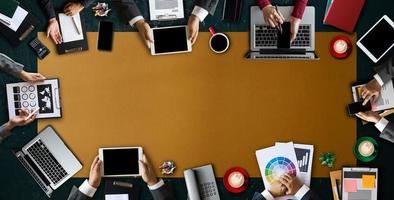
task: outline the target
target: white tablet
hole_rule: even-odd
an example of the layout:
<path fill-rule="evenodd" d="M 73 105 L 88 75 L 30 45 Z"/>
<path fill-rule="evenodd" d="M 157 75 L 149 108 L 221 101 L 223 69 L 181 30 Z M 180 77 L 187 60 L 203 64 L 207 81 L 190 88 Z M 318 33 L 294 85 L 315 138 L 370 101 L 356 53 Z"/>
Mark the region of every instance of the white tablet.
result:
<path fill-rule="evenodd" d="M 394 24 L 392 20 L 386 15 L 384 15 L 372 28 L 357 41 L 357 46 L 362 50 L 371 58 L 374 63 L 378 62 L 394 45 Z"/>
<path fill-rule="evenodd" d="M 151 45 L 151 55 L 160 55 L 180 53 L 191 52 L 192 50 L 192 46 L 190 41 L 188 38 L 188 31 L 187 26 L 174 26 L 170 27 L 152 28 L 154 41 Z"/>
<path fill-rule="evenodd" d="M 141 172 L 139 166 L 139 160 L 142 160 L 143 151 L 142 153 L 142 147 L 115 147 L 111 148 L 99 148 L 99 157 L 102 162 L 102 177 L 127 177 L 140 176 Z"/>

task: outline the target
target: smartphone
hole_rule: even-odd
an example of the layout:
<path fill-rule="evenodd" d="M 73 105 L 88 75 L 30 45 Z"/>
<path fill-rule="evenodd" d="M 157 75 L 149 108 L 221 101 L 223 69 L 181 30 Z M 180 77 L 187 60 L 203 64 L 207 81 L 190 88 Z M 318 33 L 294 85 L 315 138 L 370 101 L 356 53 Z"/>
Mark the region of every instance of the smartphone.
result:
<path fill-rule="evenodd" d="M 363 112 L 370 111 L 372 108 L 371 104 L 368 100 L 368 103 L 366 105 L 362 105 L 363 102 L 356 102 L 348 105 L 348 112 L 350 116 L 354 115 L 359 112 Z"/>
<path fill-rule="evenodd" d="M 98 50 L 109 51 L 113 50 L 112 49 L 113 33 L 113 23 L 108 21 L 100 21 L 99 26 L 98 45 Z"/>
<path fill-rule="evenodd" d="M 277 47 L 280 48 L 290 48 L 290 22 L 285 22 L 281 25 L 282 27 L 282 31 L 278 30 L 277 31 Z"/>

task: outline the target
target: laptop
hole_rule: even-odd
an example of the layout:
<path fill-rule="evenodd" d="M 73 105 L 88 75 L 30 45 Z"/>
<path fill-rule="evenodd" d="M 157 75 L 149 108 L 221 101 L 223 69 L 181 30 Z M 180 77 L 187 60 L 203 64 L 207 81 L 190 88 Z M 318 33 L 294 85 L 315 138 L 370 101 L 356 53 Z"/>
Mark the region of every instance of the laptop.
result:
<path fill-rule="evenodd" d="M 306 6 L 303 18 L 300 24 L 296 39 L 291 44 L 289 49 L 279 49 L 277 46 L 277 28 L 271 28 L 264 20 L 262 11 L 259 6 L 251 6 L 250 35 L 250 51 L 244 56 L 248 59 L 255 60 L 316 60 L 320 59 L 315 52 L 315 8 L 312 6 Z M 278 9 L 284 17 L 285 21 L 289 21 L 289 19 L 293 10 L 293 6 L 279 6 Z"/>
<path fill-rule="evenodd" d="M 18 159 L 48 197 L 52 196 L 53 191 L 60 187 L 66 181 L 78 172 L 83 167 L 74 155 L 63 142 L 51 125 L 47 126 L 43 131 L 22 148 L 22 150 L 14 153 Z"/>

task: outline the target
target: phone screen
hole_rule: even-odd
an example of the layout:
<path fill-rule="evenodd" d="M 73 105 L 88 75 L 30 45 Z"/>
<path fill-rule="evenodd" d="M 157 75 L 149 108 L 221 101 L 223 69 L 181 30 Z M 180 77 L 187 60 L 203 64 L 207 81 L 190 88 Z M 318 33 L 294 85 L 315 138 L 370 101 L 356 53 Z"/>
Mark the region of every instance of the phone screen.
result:
<path fill-rule="evenodd" d="M 280 48 L 290 48 L 290 22 L 285 22 L 281 25 L 282 27 L 282 31 L 278 30 L 277 33 L 277 38 L 278 36 L 277 43 L 277 47 Z"/>
<path fill-rule="evenodd" d="M 366 105 L 362 105 L 363 102 L 356 102 L 348 105 L 348 109 L 349 115 L 353 115 L 359 112 L 361 112 L 370 111 L 372 108 L 370 103 L 369 101 Z"/>
<path fill-rule="evenodd" d="M 104 21 L 100 21 L 99 28 L 98 47 L 99 50 L 111 51 L 112 49 L 113 31 L 113 24 L 112 22 Z"/>

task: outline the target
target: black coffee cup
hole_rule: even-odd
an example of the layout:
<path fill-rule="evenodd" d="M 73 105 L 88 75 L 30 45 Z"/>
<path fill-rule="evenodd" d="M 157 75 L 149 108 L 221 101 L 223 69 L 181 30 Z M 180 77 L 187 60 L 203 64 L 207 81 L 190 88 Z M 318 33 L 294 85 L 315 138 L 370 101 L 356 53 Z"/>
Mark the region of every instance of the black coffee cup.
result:
<path fill-rule="evenodd" d="M 219 54 L 226 52 L 229 47 L 230 42 L 229 41 L 228 37 L 225 34 L 221 33 L 216 33 L 213 26 L 212 25 L 209 29 L 210 32 L 212 36 L 211 37 L 209 41 L 209 46 L 212 51 Z"/>

